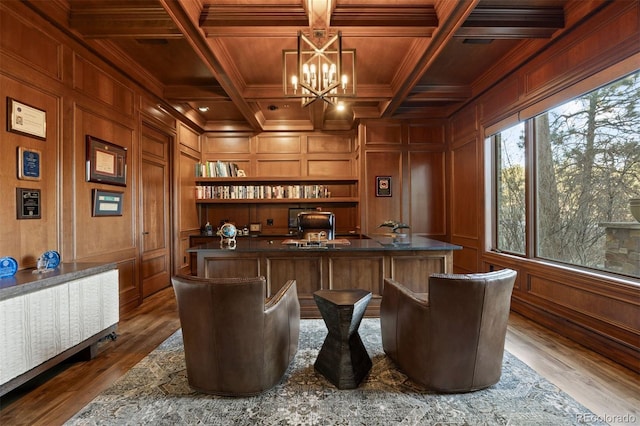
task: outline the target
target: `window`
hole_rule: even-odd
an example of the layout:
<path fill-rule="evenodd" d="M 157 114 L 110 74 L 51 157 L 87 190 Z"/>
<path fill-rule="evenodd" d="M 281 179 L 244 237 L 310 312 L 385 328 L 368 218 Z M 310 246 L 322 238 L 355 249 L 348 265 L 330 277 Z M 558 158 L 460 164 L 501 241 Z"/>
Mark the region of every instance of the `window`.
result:
<path fill-rule="evenodd" d="M 640 71 L 624 78 L 565 103 L 491 137 L 495 154 L 495 234 L 494 249 L 522 255 L 529 253 L 535 257 L 577 266 L 640 277 L 640 225 L 630 213 L 629 199 L 640 198 Z M 531 186 L 533 216 L 526 213 L 525 182 Z M 536 237 L 531 240 L 535 246 L 527 250 L 526 230 Z M 534 162 L 524 163 L 524 152 L 534 153 Z M 527 164 L 535 164 L 535 170 L 527 170 Z M 528 217 L 535 217 L 534 224 L 527 221 Z"/>
<path fill-rule="evenodd" d="M 520 123 L 495 135 L 496 153 L 497 157 L 496 164 L 496 232 L 497 248 L 502 251 L 520 254 L 525 254 L 525 217 L 526 213 L 525 204 L 525 158 L 524 135 L 524 124 Z"/>

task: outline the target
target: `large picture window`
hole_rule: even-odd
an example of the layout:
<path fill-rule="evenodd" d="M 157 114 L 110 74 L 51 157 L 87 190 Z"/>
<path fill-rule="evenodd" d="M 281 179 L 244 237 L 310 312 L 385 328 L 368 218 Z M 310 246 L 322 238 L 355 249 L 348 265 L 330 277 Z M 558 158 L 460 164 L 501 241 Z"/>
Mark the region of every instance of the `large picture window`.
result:
<path fill-rule="evenodd" d="M 495 234 L 494 249 L 520 254 L 582 267 L 640 277 L 640 250 L 638 236 L 640 225 L 631 214 L 629 206 L 631 199 L 640 198 L 640 71 L 556 107 L 518 125 L 492 136 L 495 177 Z M 527 214 L 525 204 L 525 182 L 530 185 L 533 196 L 530 208 L 534 214 Z M 526 229 L 534 236 L 532 250 L 527 250 Z M 524 152 L 534 153 L 534 161 L 524 163 Z M 534 170 L 528 170 L 526 164 L 536 165 Z M 530 224 L 527 217 L 536 218 Z"/>

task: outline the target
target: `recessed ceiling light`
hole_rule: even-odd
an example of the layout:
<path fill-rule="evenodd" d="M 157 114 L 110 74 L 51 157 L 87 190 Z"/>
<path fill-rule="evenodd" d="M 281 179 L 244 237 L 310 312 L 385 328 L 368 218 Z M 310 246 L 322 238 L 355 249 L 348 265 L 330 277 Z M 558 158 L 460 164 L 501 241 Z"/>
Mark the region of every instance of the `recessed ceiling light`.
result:
<path fill-rule="evenodd" d="M 209 107 L 207 106 L 202 106 L 198 107 L 198 109 L 200 112 L 205 112 L 209 111 Z"/>

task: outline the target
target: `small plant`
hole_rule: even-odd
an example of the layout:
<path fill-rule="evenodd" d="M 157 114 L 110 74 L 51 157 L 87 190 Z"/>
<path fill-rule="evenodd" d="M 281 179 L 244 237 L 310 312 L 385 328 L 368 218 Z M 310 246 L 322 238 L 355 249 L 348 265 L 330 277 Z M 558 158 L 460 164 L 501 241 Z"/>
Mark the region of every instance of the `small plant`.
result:
<path fill-rule="evenodd" d="M 400 222 L 392 220 L 388 220 L 386 221 L 385 221 L 380 225 L 377 227 L 387 227 L 391 228 L 391 232 L 398 234 L 402 233 L 401 229 L 407 229 L 411 227 L 407 224 Z"/>

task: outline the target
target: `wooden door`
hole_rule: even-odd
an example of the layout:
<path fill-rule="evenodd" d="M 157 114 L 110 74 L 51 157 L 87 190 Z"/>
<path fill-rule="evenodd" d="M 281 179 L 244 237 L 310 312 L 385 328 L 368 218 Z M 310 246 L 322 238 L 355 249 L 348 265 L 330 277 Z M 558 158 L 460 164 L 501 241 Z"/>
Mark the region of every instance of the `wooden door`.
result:
<path fill-rule="evenodd" d="M 141 200 L 140 211 L 142 235 L 141 240 L 141 277 L 143 297 L 146 297 L 170 285 L 171 267 L 170 219 L 169 215 L 171 198 L 170 189 L 169 157 L 171 142 L 171 136 L 143 125 L 142 144 Z"/>

